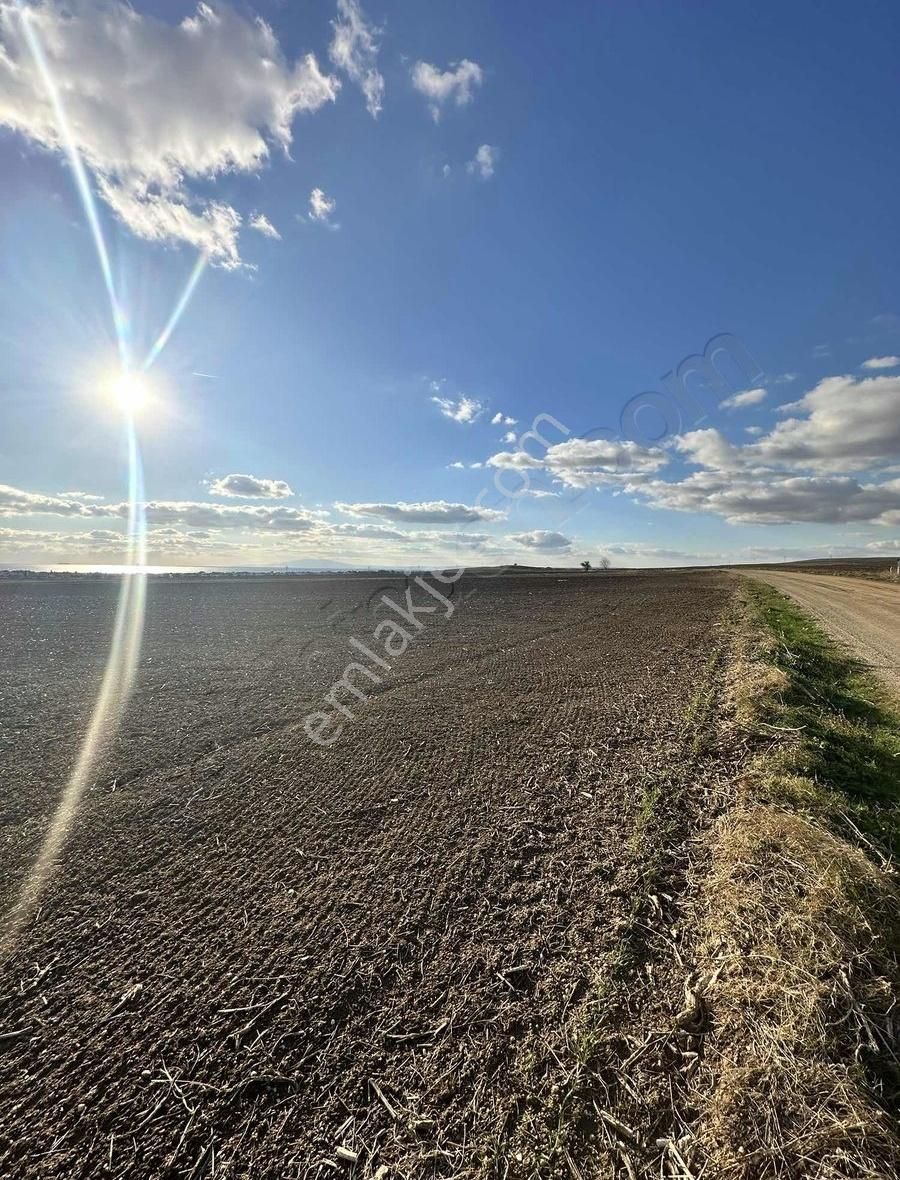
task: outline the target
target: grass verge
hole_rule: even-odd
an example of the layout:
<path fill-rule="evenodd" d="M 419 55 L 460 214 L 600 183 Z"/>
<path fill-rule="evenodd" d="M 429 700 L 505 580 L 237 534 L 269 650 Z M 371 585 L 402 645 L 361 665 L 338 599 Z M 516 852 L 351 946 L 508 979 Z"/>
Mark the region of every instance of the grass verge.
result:
<path fill-rule="evenodd" d="M 900 1138 L 896 1129 L 900 1075 L 895 1007 L 899 979 L 900 913 L 894 858 L 900 849 L 900 713 L 877 682 L 788 599 L 766 585 L 747 584 L 751 626 L 731 694 L 735 728 L 757 748 L 740 780 L 738 798 L 714 828 L 710 862 L 698 885 L 697 930 L 702 977 L 715 982 L 704 999 L 708 1016 L 703 1065 L 696 1076 L 694 1133 L 709 1175 L 754 1180 L 806 1177 L 887 1180 L 900 1174 Z"/>

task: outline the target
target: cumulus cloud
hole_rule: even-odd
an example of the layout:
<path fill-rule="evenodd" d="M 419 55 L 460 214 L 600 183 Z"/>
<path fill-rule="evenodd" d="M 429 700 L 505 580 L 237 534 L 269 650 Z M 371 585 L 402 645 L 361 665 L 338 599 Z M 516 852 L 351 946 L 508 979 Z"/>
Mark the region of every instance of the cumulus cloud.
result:
<path fill-rule="evenodd" d="M 432 396 L 431 401 L 438 406 L 442 415 L 454 421 L 467 424 L 475 421 L 480 415 L 484 408 L 483 404 L 475 399 L 463 395 L 456 399 L 439 396 Z"/>
<path fill-rule="evenodd" d="M 498 452 L 487 460 L 488 466 L 517 470 L 531 469 L 545 470 L 566 486 L 583 488 L 596 487 L 644 478 L 655 473 L 669 461 L 669 456 L 661 448 L 649 448 L 628 440 L 593 439 L 575 438 L 549 447 L 543 455 L 535 456 L 523 450 Z"/>
<path fill-rule="evenodd" d="M 322 188 L 314 188 L 310 194 L 309 203 L 309 213 L 310 219 L 332 226 L 331 217 L 336 207 L 336 201 L 332 198 L 327 197 Z"/>
<path fill-rule="evenodd" d="M 340 537 L 348 537 L 362 539 L 387 540 L 407 542 L 414 535 L 382 525 L 373 524 L 337 523 L 324 526 L 323 531 L 331 536 Z"/>
<path fill-rule="evenodd" d="M 186 501 L 147 501 L 145 505 L 146 519 L 153 524 L 175 524 L 196 528 L 237 528 L 281 530 L 291 532 L 305 532 L 320 522 L 316 515 L 304 509 L 255 505 L 244 506 Z M 127 518 L 129 506 L 127 502 L 106 508 L 102 515 L 114 515 Z"/>
<path fill-rule="evenodd" d="M 861 379 L 841 375 L 825 379 L 801 399 L 782 409 L 794 414 L 746 444 L 734 444 L 715 429 L 694 430 L 674 440 L 674 449 L 700 470 L 684 480 L 673 482 L 654 480 L 631 483 L 630 490 L 654 506 L 694 512 L 712 512 L 732 522 L 769 524 L 870 522 L 889 526 L 899 519 L 900 480 L 893 478 L 900 463 L 900 376 L 878 376 Z"/>
<path fill-rule="evenodd" d="M 732 523 L 785 524 L 801 522 L 842 524 L 867 522 L 889 525 L 900 523 L 900 480 L 879 484 L 863 484 L 849 476 L 808 476 L 738 475 L 726 472 L 700 471 L 679 482 L 652 481 L 630 488 L 654 507 L 697 513 L 714 513 Z"/>
<path fill-rule="evenodd" d="M 251 218 L 249 223 L 251 228 L 268 237 L 277 240 L 281 240 L 281 234 L 263 213 L 256 213 Z"/>
<path fill-rule="evenodd" d="M 826 378 L 798 401 L 781 408 L 796 414 L 781 422 L 755 442 L 742 445 L 731 444 L 717 429 L 706 429 L 690 432 L 676 440 L 676 447 L 698 464 L 721 470 L 748 470 L 762 468 L 792 468 L 823 472 L 852 472 L 889 466 L 900 462 L 900 376 L 857 379 L 846 376 Z"/>
<path fill-rule="evenodd" d="M 624 476 L 639 478 L 655 473 L 669 462 L 669 456 L 661 448 L 644 446 L 629 440 L 586 439 L 576 438 L 548 447 L 544 457 L 544 464 L 549 472 L 569 486 L 588 487 L 617 482 Z"/>
<path fill-rule="evenodd" d="M 337 0 L 338 19 L 333 22 L 334 35 L 329 50 L 329 55 L 334 65 L 345 73 L 362 90 L 368 112 L 375 118 L 381 112 L 385 86 L 383 77 L 377 68 L 380 30 L 368 24 L 357 0 Z"/>
<path fill-rule="evenodd" d="M 214 494 L 237 498 L 254 499 L 275 499 L 291 497 L 294 493 L 286 481 L 261 478 L 243 474 L 229 474 L 213 482 L 209 490 Z"/>
<path fill-rule="evenodd" d="M 490 456 L 486 461 L 488 466 L 504 469 L 518 470 L 527 469 L 541 469 L 544 465 L 543 461 L 525 451 L 503 451 Z"/>
<path fill-rule="evenodd" d="M 532 530 L 532 531 L 510 535 L 509 539 L 515 543 L 530 549 L 543 551 L 562 552 L 570 550 L 572 544 L 571 539 L 558 532 L 545 530 Z"/>
<path fill-rule="evenodd" d="M 857 379 L 847 376 L 827 378 L 793 405 L 781 408 L 792 414 L 766 433 L 760 426 L 747 428 L 751 441 L 735 444 L 716 428 L 699 429 L 674 438 L 666 448 L 641 445 L 630 440 L 574 438 L 549 447 L 541 455 L 514 449 L 493 454 L 486 463 L 494 468 L 545 472 L 564 487 L 617 487 L 654 507 L 696 513 L 710 512 L 736 523 L 783 524 L 796 522 L 893 524 L 900 521 L 900 480 L 893 478 L 900 469 L 900 375 Z M 662 479 L 660 473 L 677 455 L 699 470 L 683 479 Z"/>
<path fill-rule="evenodd" d="M 96 513 L 95 496 L 80 498 L 76 492 L 59 495 L 48 495 L 41 493 L 33 493 L 7 485 L 0 485 L 0 516 L 40 514 L 69 517 L 90 516 Z"/>
<path fill-rule="evenodd" d="M 337 503 L 336 507 L 342 512 L 359 517 L 373 517 L 400 522 L 452 524 L 469 523 L 477 521 L 495 521 L 505 519 L 505 513 L 492 509 L 442 501 L 421 502 L 413 503 L 399 501 L 376 503 Z"/>
<path fill-rule="evenodd" d="M 320 523 L 321 514 L 306 509 L 257 505 L 234 505 L 212 502 L 150 500 L 144 503 L 147 521 L 155 525 L 179 525 L 195 528 L 254 528 L 293 531 L 305 531 Z M 0 516 L 47 515 L 82 518 L 128 519 L 129 502 L 110 503 L 69 499 L 57 496 L 29 492 L 6 485 L 0 485 Z M 279 486 L 282 481 L 254 481 Z M 235 477 L 241 480 L 254 477 Z"/>
<path fill-rule="evenodd" d="M 737 409 L 759 404 L 766 399 L 767 393 L 766 388 L 753 388 L 735 394 L 723 400 L 720 404 L 720 408 L 727 409 Z"/>
<path fill-rule="evenodd" d="M 443 106 L 451 101 L 458 107 L 463 107 L 472 101 L 476 89 L 481 86 L 483 79 L 483 70 L 478 64 L 467 59 L 456 62 L 443 71 L 434 65 L 423 61 L 416 62 L 411 71 L 413 87 L 428 100 L 430 111 L 435 122 L 439 121 Z"/>
<path fill-rule="evenodd" d="M 826 378 L 791 407 L 805 416 L 792 417 L 779 423 L 770 434 L 746 448 L 750 462 L 777 465 L 791 465 L 829 471 L 855 471 L 867 466 L 900 461 L 900 376 L 884 376 L 857 380 L 848 376 Z"/>
<path fill-rule="evenodd" d="M 882 356 L 867 359 L 861 367 L 868 370 L 879 370 L 900 367 L 900 357 L 896 356 Z"/>
<path fill-rule="evenodd" d="M 517 424 L 517 420 L 510 416 L 504 414 L 498 411 L 491 419 L 491 425 L 500 425 L 513 426 Z"/>
<path fill-rule="evenodd" d="M 192 182 L 213 180 L 226 173 L 260 171 L 274 145 L 286 151 L 292 142 L 292 124 L 298 113 L 315 111 L 337 96 L 339 80 L 323 73 L 312 54 L 287 62 L 270 26 L 259 17 L 252 19 L 225 3 L 200 4 L 192 15 L 173 25 L 137 11 L 120 0 L 45 0 L 21 10 L 17 4 L 0 1 L 0 123 L 47 149 L 62 152 L 66 147 L 51 99 L 28 46 L 22 12 L 42 46 L 49 70 L 64 101 L 72 144 L 93 173 L 102 198 L 134 233 L 149 240 L 189 243 L 226 268 L 240 266 L 238 239 L 242 218 L 234 208 L 197 191 Z"/>
<path fill-rule="evenodd" d="M 685 455 L 688 462 L 695 465 L 709 467 L 715 470 L 730 470 L 746 465 L 741 447 L 732 444 L 715 427 L 685 433 L 674 440 L 675 449 Z"/>
<path fill-rule="evenodd" d="M 483 144 L 477 148 L 474 158 L 466 164 L 467 171 L 471 174 L 478 174 L 484 181 L 494 176 L 496 162 L 499 155 L 498 149 L 487 144 Z"/>
<path fill-rule="evenodd" d="M 51 554 L 65 556 L 88 551 L 109 554 L 121 554 L 126 544 L 126 534 L 107 530 L 84 530 L 72 533 L 44 530 L 36 530 L 2 527 L 0 531 L 0 551 L 3 555 L 22 552 Z"/>

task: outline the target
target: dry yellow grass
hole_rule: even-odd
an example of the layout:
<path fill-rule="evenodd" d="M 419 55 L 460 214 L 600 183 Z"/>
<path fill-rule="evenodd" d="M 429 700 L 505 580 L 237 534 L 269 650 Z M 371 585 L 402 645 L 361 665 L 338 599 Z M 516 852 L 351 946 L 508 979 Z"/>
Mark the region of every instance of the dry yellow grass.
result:
<path fill-rule="evenodd" d="M 712 867 L 704 889 L 703 947 L 721 972 L 710 999 L 713 1029 L 706 1063 L 711 1085 L 699 1138 L 715 1176 L 895 1177 L 900 1171 L 900 1141 L 884 1108 L 885 1082 L 893 1090 L 896 1044 L 892 1015 L 898 966 L 886 934 L 896 928 L 897 896 L 893 881 L 861 852 L 800 815 L 768 805 L 747 806 L 727 815 L 716 833 Z"/>
<path fill-rule="evenodd" d="M 709 1177 L 760 1180 L 788 1177 L 821 1180 L 891 1180 L 900 1174 L 900 1138 L 897 1133 L 896 1102 L 900 1084 L 894 1009 L 900 980 L 896 951 L 900 943 L 900 897 L 890 860 L 831 831 L 821 806 L 834 795 L 796 771 L 804 735 L 785 723 L 780 704 L 792 678 L 767 662 L 773 636 L 757 627 L 749 633 L 730 691 L 735 726 L 773 738 L 751 763 L 733 805 L 712 829 L 710 859 L 698 885 L 697 932 L 701 974 L 715 980 L 706 997 L 709 1018 L 703 1067 L 696 1073 L 694 1134 Z"/>

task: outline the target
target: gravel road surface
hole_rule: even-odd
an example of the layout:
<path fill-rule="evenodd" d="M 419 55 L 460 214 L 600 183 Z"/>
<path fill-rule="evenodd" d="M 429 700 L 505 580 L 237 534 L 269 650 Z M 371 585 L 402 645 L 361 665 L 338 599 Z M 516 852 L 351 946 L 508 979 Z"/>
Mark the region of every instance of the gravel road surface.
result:
<path fill-rule="evenodd" d="M 891 689 L 900 696 L 900 586 L 885 582 L 881 584 L 859 578 L 791 573 L 777 571 L 754 571 L 752 576 L 768 583 L 790 596 L 819 619 L 829 633 L 850 647 L 861 659 L 865 660 Z"/>

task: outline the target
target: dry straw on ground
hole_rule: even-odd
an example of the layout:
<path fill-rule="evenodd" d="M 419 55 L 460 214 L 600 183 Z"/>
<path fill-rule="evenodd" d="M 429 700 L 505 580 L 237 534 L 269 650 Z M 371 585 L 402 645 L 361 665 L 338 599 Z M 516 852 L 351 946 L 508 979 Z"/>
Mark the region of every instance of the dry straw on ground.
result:
<path fill-rule="evenodd" d="M 730 696 L 737 725 L 771 737 L 742 779 L 739 802 L 721 818 L 712 833 L 711 863 L 698 884 L 698 941 L 701 971 L 720 971 L 709 997 L 710 1025 L 703 1066 L 696 1076 L 694 1131 L 707 1176 L 731 1180 L 806 1180 L 890 1180 L 900 1174 L 900 1143 L 893 1114 L 900 1085 L 895 1022 L 900 921 L 900 900 L 890 864 L 828 829 L 827 820 L 808 811 L 805 803 L 821 793 L 817 785 L 784 772 L 804 738 L 783 722 L 779 703 L 790 679 L 764 659 L 769 638 L 758 631 L 751 635 Z M 772 801 L 793 798 L 792 808 Z"/>

